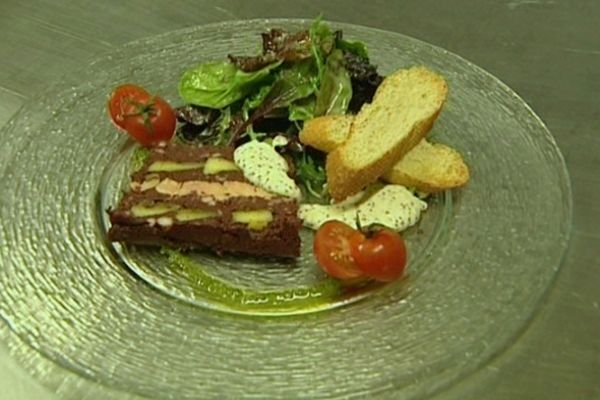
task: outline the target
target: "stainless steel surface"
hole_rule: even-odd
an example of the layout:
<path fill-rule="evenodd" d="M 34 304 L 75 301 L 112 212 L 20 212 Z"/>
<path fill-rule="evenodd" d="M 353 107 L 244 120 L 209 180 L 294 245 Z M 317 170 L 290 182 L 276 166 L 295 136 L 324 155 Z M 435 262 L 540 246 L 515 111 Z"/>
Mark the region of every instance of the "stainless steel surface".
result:
<path fill-rule="evenodd" d="M 99 54 L 131 40 L 184 27 L 229 19 L 276 17 L 313 17 L 322 11 L 327 19 L 371 26 L 403 33 L 429 42 L 457 53 L 490 71 L 518 92 L 544 120 L 555 137 L 567 161 L 572 181 L 575 208 L 571 244 L 562 271 L 541 312 L 517 343 L 478 372 L 437 397 L 441 399 L 583 399 L 600 398 L 600 290 L 600 265 L 598 261 L 600 238 L 600 179 L 596 172 L 600 164 L 600 111 L 600 42 L 596 23 L 600 18 L 600 2 L 593 0 L 566 1 L 536 0 L 468 0 L 436 1 L 430 0 L 384 1 L 251 1 L 193 1 L 151 2 L 143 1 L 21 1 L 3 0 L 0 6 L 0 124 L 5 123 L 25 100 L 64 74 L 84 66 Z M 58 368 L 25 346 L 2 325 L 0 334 L 0 399 L 83 398 L 99 393 L 96 385 Z M 115 392 L 114 398 L 127 398 Z"/>

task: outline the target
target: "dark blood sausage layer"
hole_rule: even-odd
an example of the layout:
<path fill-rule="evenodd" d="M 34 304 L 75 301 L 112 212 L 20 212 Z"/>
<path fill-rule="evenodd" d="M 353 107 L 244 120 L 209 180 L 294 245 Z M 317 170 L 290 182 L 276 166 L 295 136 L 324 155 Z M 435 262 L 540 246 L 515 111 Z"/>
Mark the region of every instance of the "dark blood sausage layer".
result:
<path fill-rule="evenodd" d="M 108 236 L 111 241 L 140 245 L 157 246 L 166 245 L 183 249 L 209 249 L 219 253 L 237 253 L 262 256 L 297 257 L 300 252 L 299 230 L 302 222 L 297 216 L 298 204 L 296 200 L 268 193 L 250 184 L 233 163 L 232 149 L 225 147 L 204 146 L 200 147 L 171 144 L 167 146 L 152 149 L 142 168 L 132 174 L 130 191 L 124 195 L 117 207 L 109 212 L 111 224 Z"/>

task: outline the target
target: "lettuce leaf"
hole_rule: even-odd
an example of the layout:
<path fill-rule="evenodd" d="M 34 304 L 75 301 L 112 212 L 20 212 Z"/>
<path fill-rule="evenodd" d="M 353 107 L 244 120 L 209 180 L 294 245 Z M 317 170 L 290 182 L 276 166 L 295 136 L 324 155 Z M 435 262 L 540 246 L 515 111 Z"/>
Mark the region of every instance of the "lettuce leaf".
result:
<path fill-rule="evenodd" d="M 341 50 L 345 53 L 351 53 L 365 60 L 369 60 L 368 52 L 366 46 L 363 42 L 357 41 L 351 42 L 343 39 L 343 34 L 341 30 L 335 31 L 335 47 Z"/>
<path fill-rule="evenodd" d="M 288 119 L 291 121 L 305 121 L 314 118 L 315 114 L 314 113 L 315 108 L 316 100 L 315 96 L 311 96 L 299 100 L 290 104 L 289 108 L 289 112 Z"/>
<path fill-rule="evenodd" d="M 281 29 L 273 29 L 262 34 L 262 54 L 255 56 L 240 56 L 228 55 L 229 60 L 242 70 L 248 72 L 253 72 L 275 61 L 280 60 L 287 62 L 296 62 L 308 58 L 312 56 L 310 39 L 308 31 L 302 31 L 294 33 L 290 33 Z"/>
<path fill-rule="evenodd" d="M 352 97 L 352 86 L 349 74 L 345 67 L 344 53 L 341 50 L 335 48 L 327 58 L 319 90 L 317 94 L 314 112 L 314 116 L 334 114 L 344 114 L 348 111 L 348 106 Z"/>
<path fill-rule="evenodd" d="M 324 165 L 325 163 L 323 155 L 318 156 L 314 153 L 311 153 L 307 147 L 303 152 L 295 154 L 294 158 L 294 162 L 296 169 L 296 178 L 304 194 L 304 198 L 310 202 L 325 203 L 329 200 L 326 185 L 327 178 Z"/>
<path fill-rule="evenodd" d="M 217 109 L 227 106 L 247 96 L 262 84 L 272 78 L 271 74 L 281 63 L 280 60 L 253 72 L 244 72 L 228 61 L 220 61 L 201 64 L 185 72 L 179 83 L 179 94 L 186 103 Z"/>
<path fill-rule="evenodd" d="M 232 143 L 234 143 L 251 127 L 253 123 L 261 119 L 270 114 L 275 110 L 288 107 L 297 100 L 305 98 L 315 93 L 318 88 L 318 73 L 311 58 L 293 64 L 288 68 L 282 70 L 260 106 L 256 108 L 247 120 L 235 128 L 232 132 Z"/>
<path fill-rule="evenodd" d="M 259 107 L 264 101 L 269 94 L 274 84 L 268 84 L 263 86 L 262 86 L 251 95 L 246 98 L 242 106 L 242 113 L 245 119 L 248 119 L 251 111 Z"/>
<path fill-rule="evenodd" d="M 221 111 L 209 108 L 191 105 L 188 104 L 175 109 L 175 113 L 178 121 L 176 133 L 177 137 L 185 143 L 189 143 L 210 141 L 215 134 L 215 123 L 221 115 Z"/>
<path fill-rule="evenodd" d="M 260 108 L 269 108 L 271 109 L 289 106 L 293 101 L 307 97 L 315 92 L 318 88 L 318 77 L 313 62 L 309 59 L 294 64 L 290 67 L 282 70 L 279 76 L 265 100 Z"/>
<path fill-rule="evenodd" d="M 318 72 L 319 82 L 324 72 L 326 59 L 329 54 L 333 49 L 335 45 L 335 37 L 327 24 L 323 23 L 320 15 L 313 23 L 310 28 L 309 33 L 312 52 Z"/>
<path fill-rule="evenodd" d="M 369 60 L 356 55 L 353 53 L 348 52 L 344 54 L 345 63 L 345 67 L 349 74 L 352 85 L 352 97 L 349 106 L 349 110 L 354 113 L 358 112 L 365 103 L 370 103 L 377 89 L 384 78 L 378 73 L 375 65 L 371 64 Z"/>

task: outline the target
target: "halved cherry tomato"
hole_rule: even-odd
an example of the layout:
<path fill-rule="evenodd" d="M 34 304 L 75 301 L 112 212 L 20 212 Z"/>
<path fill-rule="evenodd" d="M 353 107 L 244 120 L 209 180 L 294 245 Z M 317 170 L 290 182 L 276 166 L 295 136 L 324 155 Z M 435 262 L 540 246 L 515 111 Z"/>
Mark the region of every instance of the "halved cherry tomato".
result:
<path fill-rule="evenodd" d="M 319 228 L 316 233 L 313 244 L 313 248 L 316 259 L 319 264 L 330 276 L 341 279 L 351 279 L 361 277 L 364 275 L 356 264 L 352 256 L 351 243 L 358 241 L 356 235 L 365 237 L 361 233 L 343 222 L 337 221 L 328 221 Z"/>
<path fill-rule="evenodd" d="M 176 122 L 175 112 L 165 100 L 157 96 L 152 96 L 145 90 L 137 85 L 129 84 L 125 84 L 119 86 L 112 92 L 108 101 L 108 110 L 112 121 L 118 128 L 127 132 L 142 145 L 147 146 L 170 140 L 175 132 Z"/>
<path fill-rule="evenodd" d="M 407 259 L 406 248 L 403 238 L 396 232 L 386 228 L 382 228 L 362 240 L 356 237 L 350 246 L 352 257 L 359 268 L 365 275 L 379 281 L 389 282 L 397 279 L 401 277 L 405 268 Z"/>

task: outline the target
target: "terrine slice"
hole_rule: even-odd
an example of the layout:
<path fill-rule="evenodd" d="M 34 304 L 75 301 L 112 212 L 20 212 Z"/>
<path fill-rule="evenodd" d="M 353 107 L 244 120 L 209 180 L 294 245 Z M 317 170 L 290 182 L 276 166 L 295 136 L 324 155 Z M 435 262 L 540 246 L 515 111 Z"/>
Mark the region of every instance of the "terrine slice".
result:
<path fill-rule="evenodd" d="M 158 246 L 165 245 L 184 249 L 195 248 L 212 250 L 220 254 L 227 252 L 262 256 L 297 257 L 300 252 L 299 230 L 302 222 L 297 216 L 298 204 L 296 200 L 270 193 L 251 184 L 233 162 L 232 148 L 209 146 L 194 146 L 170 144 L 164 147 L 153 148 L 140 169 L 133 173 L 129 190 L 120 201 L 117 207 L 109 212 L 111 224 L 108 236 L 111 241 L 140 245 Z"/>

